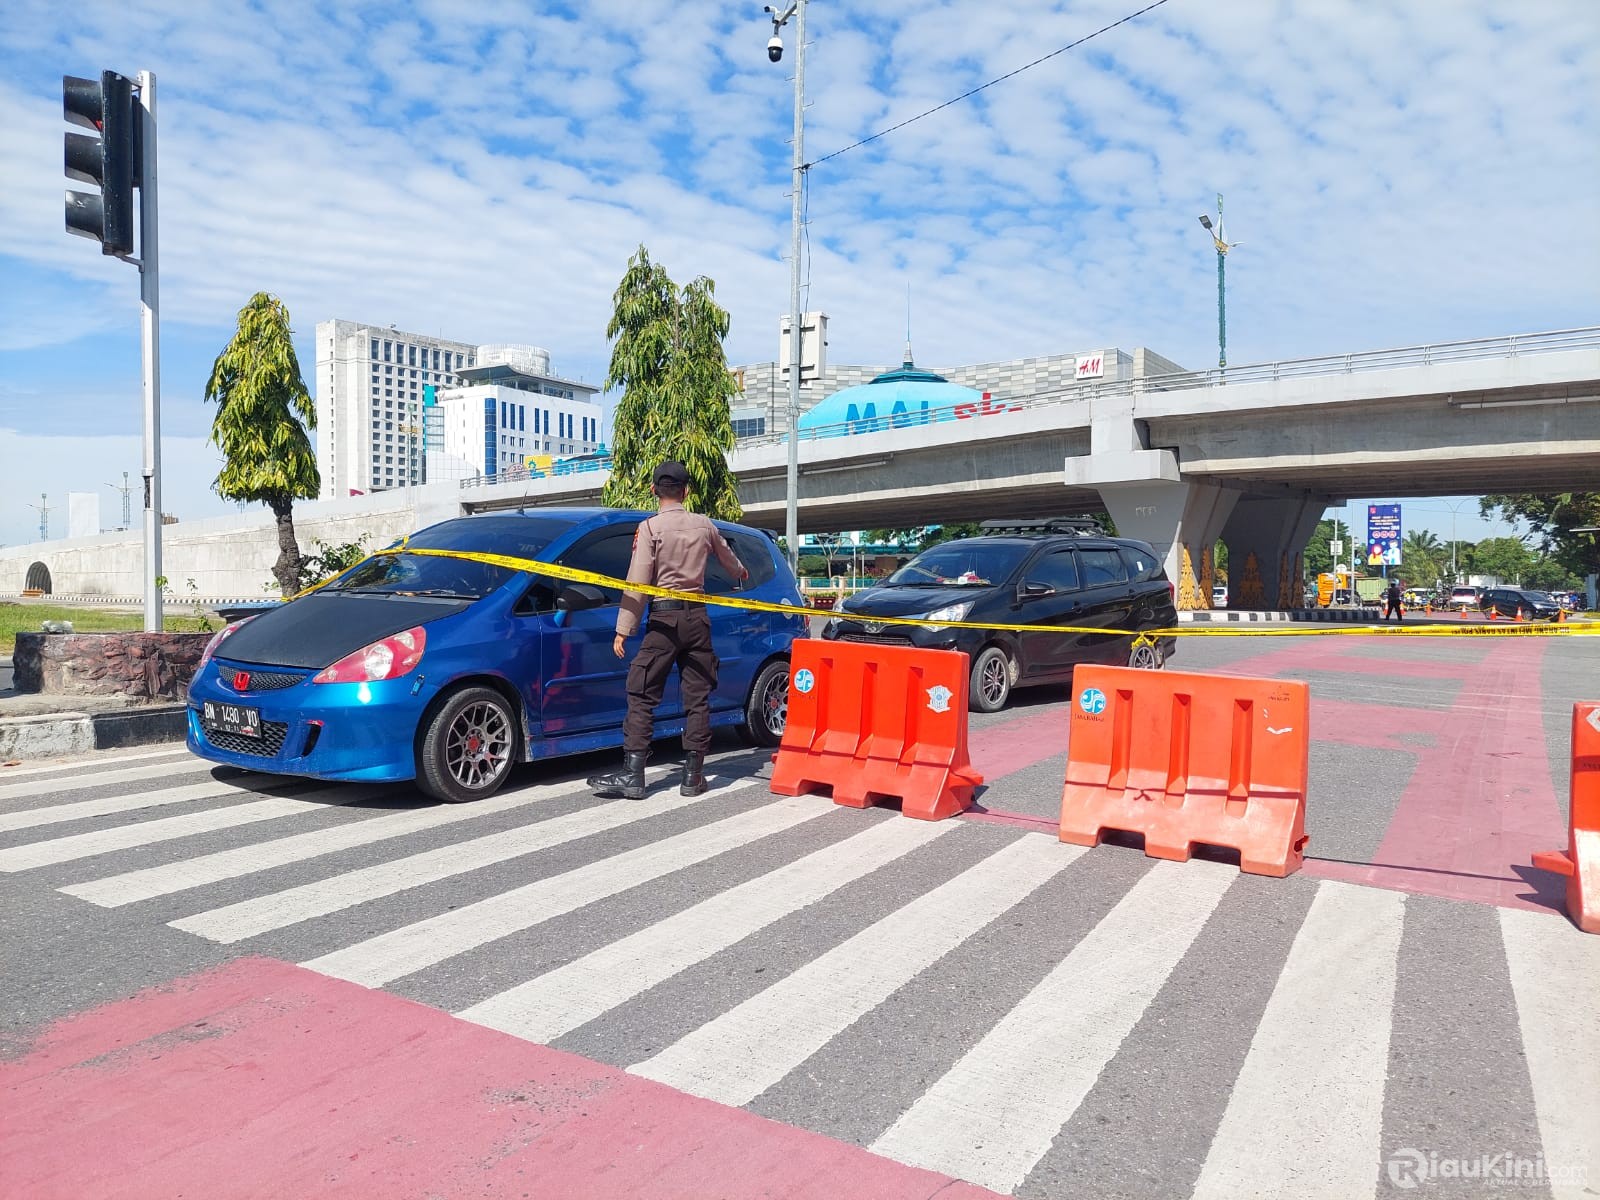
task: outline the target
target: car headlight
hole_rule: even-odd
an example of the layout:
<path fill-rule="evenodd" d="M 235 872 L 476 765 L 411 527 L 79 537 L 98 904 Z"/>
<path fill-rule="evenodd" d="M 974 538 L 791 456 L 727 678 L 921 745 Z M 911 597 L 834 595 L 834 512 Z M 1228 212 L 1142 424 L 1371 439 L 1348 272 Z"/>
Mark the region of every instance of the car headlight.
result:
<path fill-rule="evenodd" d="M 973 600 L 950 605 L 934 611 L 927 614 L 923 619 L 929 623 L 928 628 L 936 630 L 943 627 L 942 622 L 960 622 L 965 620 L 973 606 Z"/>

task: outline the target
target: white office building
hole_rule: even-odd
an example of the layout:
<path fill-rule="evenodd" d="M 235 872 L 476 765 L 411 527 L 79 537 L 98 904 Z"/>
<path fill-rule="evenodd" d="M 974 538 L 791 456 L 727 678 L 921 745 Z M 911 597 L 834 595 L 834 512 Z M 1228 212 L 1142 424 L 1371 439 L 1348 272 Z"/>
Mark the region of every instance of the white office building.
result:
<path fill-rule="evenodd" d="M 443 441 L 429 440 L 426 467 L 427 481 L 474 476 L 524 478 L 532 471 L 547 471 L 554 461 L 594 453 L 601 448 L 602 407 L 593 401 L 597 388 L 553 374 L 548 351 L 532 346 L 484 345 L 476 349 L 476 365 L 458 372 L 458 385 L 439 389 L 435 397 L 443 418 L 435 418 L 430 404 L 426 423 Z"/>
<path fill-rule="evenodd" d="M 477 346 L 360 322 L 329 320 L 317 324 L 315 385 L 317 462 L 321 478 L 320 498 L 330 499 L 419 484 L 424 481 L 423 419 L 424 388 L 452 387 L 461 381 L 461 372 L 477 365 Z"/>

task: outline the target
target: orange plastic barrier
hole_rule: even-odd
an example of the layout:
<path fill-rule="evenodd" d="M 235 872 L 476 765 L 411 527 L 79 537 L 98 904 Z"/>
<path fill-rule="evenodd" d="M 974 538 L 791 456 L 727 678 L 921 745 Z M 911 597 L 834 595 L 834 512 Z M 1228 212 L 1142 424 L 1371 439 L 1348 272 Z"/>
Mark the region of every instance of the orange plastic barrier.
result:
<path fill-rule="evenodd" d="M 928 820 L 944 819 L 970 807 L 983 778 L 970 767 L 967 747 L 969 656 L 960 652 L 804 639 L 793 642 L 786 727 L 774 761 L 770 790 L 792 796 L 827 787 L 838 804 L 861 808 L 883 799 L 900 798 L 904 816 Z"/>
<path fill-rule="evenodd" d="M 1075 671 L 1067 769 L 1061 814 L 1060 841 L 1096 846 L 1108 829 L 1143 834 L 1146 855 L 1186 862 L 1196 843 L 1237 849 L 1244 872 L 1281 877 L 1300 869 L 1304 857 L 1309 745 L 1309 687 L 1307 683 L 1101 666 L 1079 666 Z"/>
<path fill-rule="evenodd" d="M 1535 867 L 1567 876 L 1566 903 L 1571 920 L 1587 933 L 1600 933 L 1600 702 L 1576 702 L 1573 713 L 1571 785 L 1569 813 L 1569 841 L 1567 850 L 1535 853 L 1531 861 Z"/>

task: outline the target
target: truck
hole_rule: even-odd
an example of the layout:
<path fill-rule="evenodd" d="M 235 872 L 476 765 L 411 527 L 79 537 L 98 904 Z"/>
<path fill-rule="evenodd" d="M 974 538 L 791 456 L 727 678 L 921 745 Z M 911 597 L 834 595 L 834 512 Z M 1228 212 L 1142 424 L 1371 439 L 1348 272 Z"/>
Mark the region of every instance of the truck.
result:
<path fill-rule="evenodd" d="M 1388 582 L 1381 577 L 1369 576 L 1343 568 L 1317 575 L 1316 606 L 1323 607 L 1351 603 L 1352 590 L 1354 595 L 1354 602 L 1364 607 L 1381 607 Z"/>

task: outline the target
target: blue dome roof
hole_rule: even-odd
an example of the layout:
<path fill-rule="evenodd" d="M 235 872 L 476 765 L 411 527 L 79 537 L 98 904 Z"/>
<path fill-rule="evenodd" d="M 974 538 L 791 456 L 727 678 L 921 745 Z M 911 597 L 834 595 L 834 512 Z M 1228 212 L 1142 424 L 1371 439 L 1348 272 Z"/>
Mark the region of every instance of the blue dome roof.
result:
<path fill-rule="evenodd" d="M 849 432 L 862 432 L 952 418 L 956 405 L 981 403 L 982 392 L 950 383 L 937 374 L 919 369 L 909 359 L 899 368 L 881 374 L 868 383 L 844 388 L 821 401 L 801 416 L 798 423 L 800 429 L 849 425 Z"/>

